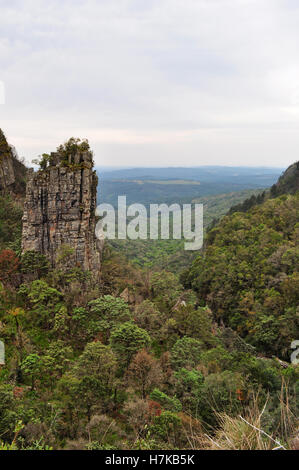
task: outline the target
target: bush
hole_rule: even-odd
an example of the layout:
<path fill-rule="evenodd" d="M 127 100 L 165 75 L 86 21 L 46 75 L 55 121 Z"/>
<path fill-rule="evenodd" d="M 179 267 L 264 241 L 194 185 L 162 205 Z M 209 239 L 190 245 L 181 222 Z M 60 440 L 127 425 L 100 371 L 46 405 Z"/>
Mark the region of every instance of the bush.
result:
<path fill-rule="evenodd" d="M 191 338 L 185 336 L 177 341 L 173 347 L 171 351 L 171 360 L 172 366 L 176 369 L 183 367 L 193 368 L 197 366 L 200 360 L 201 353 L 203 349 L 203 344 L 201 341 Z"/>
<path fill-rule="evenodd" d="M 178 399 L 174 397 L 172 398 L 167 395 L 163 392 L 156 388 L 151 392 L 150 396 L 151 400 L 155 401 L 161 404 L 162 407 L 167 410 L 171 411 L 180 412 L 182 409 L 182 405 Z"/>

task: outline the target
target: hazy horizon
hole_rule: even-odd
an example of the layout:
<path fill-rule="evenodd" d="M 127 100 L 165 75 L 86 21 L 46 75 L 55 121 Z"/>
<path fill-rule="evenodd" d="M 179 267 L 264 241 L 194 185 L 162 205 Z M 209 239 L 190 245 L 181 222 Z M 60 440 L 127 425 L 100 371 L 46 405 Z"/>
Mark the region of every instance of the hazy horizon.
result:
<path fill-rule="evenodd" d="M 218 164 L 212 165 L 165 165 L 134 165 L 120 166 L 114 165 L 116 166 L 102 165 L 97 164 L 95 165 L 97 168 L 108 169 L 124 169 L 145 168 L 143 169 L 152 168 L 165 168 L 163 169 L 172 168 L 215 168 L 219 167 L 222 168 L 226 167 L 231 168 L 243 168 L 272 169 L 283 169 L 281 170 L 288 168 L 285 166 L 275 166 L 253 165 L 216 165 Z"/>

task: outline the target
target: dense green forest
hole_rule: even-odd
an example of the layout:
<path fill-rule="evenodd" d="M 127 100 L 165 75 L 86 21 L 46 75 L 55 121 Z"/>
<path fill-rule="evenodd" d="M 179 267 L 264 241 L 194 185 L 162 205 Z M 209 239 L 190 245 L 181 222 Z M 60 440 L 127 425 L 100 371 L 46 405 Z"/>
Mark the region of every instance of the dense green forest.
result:
<path fill-rule="evenodd" d="M 37 252 L 20 253 L 21 209 L 8 194 L 0 197 L 0 337 L 6 348 L 6 364 L 0 368 L 0 449 L 249 449 L 298 448 L 298 411 L 296 401 L 298 394 L 298 366 L 290 363 L 291 342 L 298 338 L 298 193 L 288 194 L 288 184 L 280 195 L 281 180 L 277 188 L 257 201 L 251 201 L 249 210 L 232 211 L 209 230 L 203 251 L 179 277 L 178 272 L 133 264 L 118 251 L 107 244 L 104 250 L 100 282 L 94 282 L 90 274 L 77 267 L 69 267 L 70 250 L 63 246 L 56 269 L 51 269 L 46 258 Z"/>
<path fill-rule="evenodd" d="M 257 206 L 245 213 L 236 212 L 232 215 L 223 219 L 221 223 L 209 231 L 205 252 L 195 260 L 190 269 L 182 275 L 185 286 L 194 289 L 203 303 L 208 303 L 218 321 L 222 321 L 233 328 L 260 351 L 288 357 L 288 352 L 294 333 L 299 329 L 298 306 L 299 279 L 298 275 L 299 253 L 298 247 L 299 231 L 298 216 L 299 194 L 293 195 L 284 195 L 274 199 L 268 199 L 264 204 Z"/>
<path fill-rule="evenodd" d="M 109 245 L 118 252 L 135 265 L 148 268 L 154 270 L 166 269 L 171 272 L 177 273 L 186 268 L 192 261 L 197 256 L 196 252 L 188 251 L 184 251 L 184 240 L 175 240 L 171 236 L 169 240 L 162 240 L 160 236 L 158 240 L 144 240 L 140 239 L 134 240 L 109 240 Z M 196 198 L 191 201 L 192 205 L 192 210 L 194 213 L 194 203 L 203 204 L 203 223 L 205 231 L 218 220 L 222 218 L 231 208 L 243 203 L 246 200 L 251 200 L 262 196 L 263 190 L 251 190 L 235 191 L 225 194 L 219 194 Z M 179 201 L 182 208 L 183 201 Z M 171 224 L 173 224 L 173 220 L 170 216 Z M 177 197 L 181 196 L 180 192 Z"/>

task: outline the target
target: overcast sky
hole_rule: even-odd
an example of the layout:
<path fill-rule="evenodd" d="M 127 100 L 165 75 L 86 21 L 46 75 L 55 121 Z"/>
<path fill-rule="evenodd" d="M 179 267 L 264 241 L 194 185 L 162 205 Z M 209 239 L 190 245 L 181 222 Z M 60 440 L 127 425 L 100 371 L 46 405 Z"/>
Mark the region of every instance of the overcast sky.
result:
<path fill-rule="evenodd" d="M 50 0 L 0 0 L 0 81 L 4 83 L 6 102 L 0 106 L 0 126 L 6 133 L 9 140 L 28 161 L 41 153 L 53 150 L 70 136 L 89 138 L 98 165 L 145 166 L 241 165 L 287 166 L 299 158 L 299 0 Z"/>

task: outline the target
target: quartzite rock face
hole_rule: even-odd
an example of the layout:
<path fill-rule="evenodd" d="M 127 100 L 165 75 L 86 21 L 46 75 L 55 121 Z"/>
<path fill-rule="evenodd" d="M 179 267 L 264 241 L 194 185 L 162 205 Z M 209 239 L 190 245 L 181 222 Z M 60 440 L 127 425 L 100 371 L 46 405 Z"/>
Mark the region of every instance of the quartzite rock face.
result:
<path fill-rule="evenodd" d="M 0 192 L 1 194 L 5 193 L 10 194 L 18 199 L 23 197 L 25 193 L 25 187 L 26 167 L 18 159 L 16 151 L 13 147 L 8 144 L 5 136 L 2 130 L 0 128 Z"/>
<path fill-rule="evenodd" d="M 50 163 L 46 169 L 35 172 L 31 169 L 28 173 L 27 179 L 26 198 L 24 207 L 22 245 L 23 252 L 31 250 L 41 252 L 49 258 L 51 265 L 55 268 L 61 247 L 67 245 L 74 249 L 74 263 L 83 269 L 98 273 L 100 266 L 100 247 L 95 235 L 95 218 L 97 183 L 96 173 L 93 169 L 92 153 L 87 151 L 77 153 L 66 161 L 63 156 L 56 152 L 51 154 Z"/>
<path fill-rule="evenodd" d="M 12 153 L 11 148 L 8 144 L 4 134 L 0 128 L 0 190 L 2 190 L 13 184 L 15 181 L 15 175 L 13 161 L 13 157 Z"/>
<path fill-rule="evenodd" d="M 2 190 L 6 188 L 15 183 L 15 176 L 13 164 L 12 157 L 7 155 L 3 155 L 1 159 L 0 166 L 0 189 Z"/>

